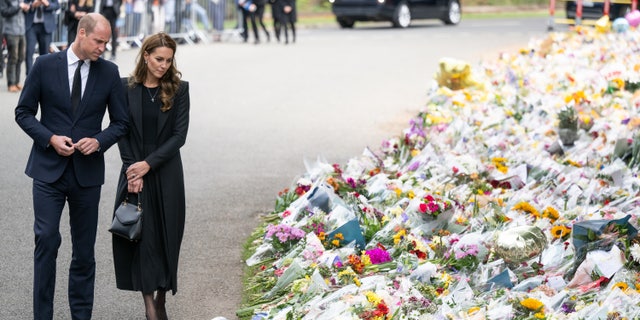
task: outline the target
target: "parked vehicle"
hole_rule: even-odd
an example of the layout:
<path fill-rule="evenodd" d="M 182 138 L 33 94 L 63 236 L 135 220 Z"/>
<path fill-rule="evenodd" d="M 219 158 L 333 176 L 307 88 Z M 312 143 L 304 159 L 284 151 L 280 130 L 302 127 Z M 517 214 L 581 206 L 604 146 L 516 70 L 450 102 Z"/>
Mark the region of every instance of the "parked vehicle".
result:
<path fill-rule="evenodd" d="M 598 1 L 583 1 L 582 16 L 582 20 L 596 20 L 602 17 L 604 12 L 604 0 Z M 610 4 L 609 15 L 610 21 L 620 17 L 624 17 L 626 13 L 630 12 L 630 3 L 615 3 L 611 0 Z M 566 9 L 566 17 L 569 19 L 576 19 L 576 8 L 577 6 L 576 1 L 566 1 L 565 11 Z"/>
<path fill-rule="evenodd" d="M 438 19 L 449 25 L 455 25 L 459 23 L 461 19 L 461 7 L 460 0 L 329 0 L 332 4 L 332 11 L 335 15 L 338 23 L 342 28 L 352 28 L 356 21 L 390 21 L 394 27 L 403 28 L 407 28 L 410 24 L 412 20 L 421 19 Z"/>

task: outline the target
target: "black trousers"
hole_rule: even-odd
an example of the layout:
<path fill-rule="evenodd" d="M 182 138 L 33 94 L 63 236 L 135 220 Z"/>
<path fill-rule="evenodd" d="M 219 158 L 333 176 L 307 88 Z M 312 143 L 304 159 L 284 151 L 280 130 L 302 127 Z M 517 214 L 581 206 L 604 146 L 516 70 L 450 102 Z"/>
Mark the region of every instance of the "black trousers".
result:
<path fill-rule="evenodd" d="M 251 25 L 253 31 L 254 37 L 256 41 L 259 41 L 259 36 L 256 21 L 255 13 L 244 9 L 241 7 L 238 9 L 242 11 L 243 30 L 241 34 L 242 37 L 245 42 L 248 40 L 248 33 L 249 23 L 250 21 Z"/>
<path fill-rule="evenodd" d="M 69 271 L 68 296 L 72 319 L 91 319 L 94 295 L 95 271 L 95 253 L 94 249 L 98 218 L 98 210 L 101 186 L 83 187 L 78 184 L 73 168 L 73 162 L 69 161 L 68 165 L 60 179 L 53 183 L 47 183 L 37 180 L 33 180 L 34 230 L 35 235 L 33 301 L 34 319 L 53 319 L 53 304 L 55 288 L 56 270 L 56 260 L 61 241 L 61 235 L 59 229 L 61 217 L 64 206 L 68 202 L 70 227 L 72 246 L 72 258 Z"/>

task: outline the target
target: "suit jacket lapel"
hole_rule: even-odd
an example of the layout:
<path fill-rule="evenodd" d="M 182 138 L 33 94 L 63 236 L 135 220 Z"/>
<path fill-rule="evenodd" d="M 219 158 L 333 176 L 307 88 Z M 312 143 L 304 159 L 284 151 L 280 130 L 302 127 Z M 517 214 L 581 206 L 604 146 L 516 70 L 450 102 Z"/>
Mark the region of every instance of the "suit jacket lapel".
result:
<path fill-rule="evenodd" d="M 158 128 L 157 135 L 159 136 L 164 128 L 170 116 L 174 111 L 177 106 L 177 97 L 182 91 L 183 87 L 183 83 L 180 83 L 180 86 L 179 86 L 177 91 L 174 96 L 172 101 L 173 105 L 171 109 L 165 112 L 160 111 L 158 118 Z"/>
<path fill-rule="evenodd" d="M 68 72 L 68 64 L 66 51 L 62 51 L 62 52 L 58 54 L 57 65 L 57 69 L 58 80 L 64 90 L 63 92 L 67 93 L 68 100 L 67 107 L 68 105 L 67 111 L 70 117 L 70 118 L 74 119 L 72 108 L 70 89 L 69 85 Z"/>

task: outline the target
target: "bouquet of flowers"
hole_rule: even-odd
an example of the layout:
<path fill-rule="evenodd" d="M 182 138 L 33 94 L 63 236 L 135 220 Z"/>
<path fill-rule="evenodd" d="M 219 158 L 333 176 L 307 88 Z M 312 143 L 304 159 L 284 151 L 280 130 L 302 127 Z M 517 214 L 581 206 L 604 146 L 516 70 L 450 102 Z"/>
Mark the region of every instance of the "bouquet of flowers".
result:
<path fill-rule="evenodd" d="M 271 239 L 271 243 L 276 252 L 281 253 L 285 253 L 289 251 L 300 240 L 304 238 L 306 234 L 303 230 L 283 224 L 275 225 L 271 224 L 267 226 L 265 236 L 267 239 Z"/>
<path fill-rule="evenodd" d="M 421 199 L 421 203 L 419 205 L 418 211 L 426 216 L 435 217 L 447 210 L 451 209 L 452 205 L 450 201 L 444 200 L 440 197 L 433 196 L 432 194 L 427 194 Z"/>

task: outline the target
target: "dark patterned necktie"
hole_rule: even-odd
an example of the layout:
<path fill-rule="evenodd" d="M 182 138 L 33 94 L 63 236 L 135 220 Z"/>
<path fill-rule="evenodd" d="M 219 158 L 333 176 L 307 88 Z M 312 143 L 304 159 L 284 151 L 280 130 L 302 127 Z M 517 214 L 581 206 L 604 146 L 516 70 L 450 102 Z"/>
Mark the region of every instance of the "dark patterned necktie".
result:
<path fill-rule="evenodd" d="M 36 8 L 36 17 L 39 19 L 41 19 L 43 14 L 42 11 L 42 7 L 40 6 Z"/>
<path fill-rule="evenodd" d="M 81 99 L 82 82 L 81 75 L 81 68 L 84 62 L 83 60 L 79 60 L 77 67 L 74 74 L 72 89 L 71 94 L 72 110 L 75 115 L 76 111 Z"/>

